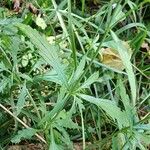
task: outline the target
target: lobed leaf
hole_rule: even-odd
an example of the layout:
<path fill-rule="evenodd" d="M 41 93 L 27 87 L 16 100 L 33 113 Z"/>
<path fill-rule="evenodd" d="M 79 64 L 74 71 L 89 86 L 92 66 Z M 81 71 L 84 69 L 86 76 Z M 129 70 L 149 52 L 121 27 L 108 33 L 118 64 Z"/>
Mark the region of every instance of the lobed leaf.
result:
<path fill-rule="evenodd" d="M 67 79 L 65 73 L 65 72 L 63 68 L 57 53 L 58 47 L 55 45 L 50 45 L 46 39 L 47 38 L 45 38 L 39 34 L 36 30 L 33 29 L 29 26 L 22 24 L 16 24 L 17 27 L 31 40 L 31 42 L 40 50 L 38 51 L 41 56 L 46 62 L 52 66 L 57 73 L 59 77 L 59 78 L 61 81 L 65 86 L 66 87 L 68 87 Z"/>

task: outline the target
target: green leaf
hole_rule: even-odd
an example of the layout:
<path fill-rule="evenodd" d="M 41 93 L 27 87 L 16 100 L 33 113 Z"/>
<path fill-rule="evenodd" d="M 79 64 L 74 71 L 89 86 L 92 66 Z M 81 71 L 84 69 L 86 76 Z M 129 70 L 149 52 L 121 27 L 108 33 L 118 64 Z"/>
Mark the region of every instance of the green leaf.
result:
<path fill-rule="evenodd" d="M 22 88 L 19 96 L 18 99 L 16 107 L 16 115 L 19 115 L 21 111 L 24 106 L 25 101 L 27 93 L 26 89 L 26 85 L 24 84 Z"/>
<path fill-rule="evenodd" d="M 59 78 L 55 70 L 51 69 L 53 70 L 48 71 L 45 73 L 41 75 L 38 75 L 34 77 L 34 81 L 38 81 L 42 80 L 49 81 L 56 83 L 60 85 L 64 85 L 63 84 L 61 81 L 60 79 L 59 81 Z"/>
<path fill-rule="evenodd" d="M 61 150 L 62 148 L 60 145 L 56 144 L 54 137 L 54 130 L 51 126 L 51 137 L 50 135 L 51 139 L 51 142 L 49 148 L 49 150 Z"/>
<path fill-rule="evenodd" d="M 147 31 L 146 30 L 142 30 L 141 28 L 141 32 L 140 30 L 136 35 L 131 41 L 130 44 L 131 42 L 131 46 L 134 50 L 134 55 L 132 56 L 135 56 L 137 52 L 138 52 L 141 47 L 141 46 L 143 43 L 147 35 Z"/>
<path fill-rule="evenodd" d="M 71 140 L 70 139 L 69 135 L 64 128 L 60 126 L 56 126 L 57 129 L 60 133 L 59 137 L 61 141 L 62 140 L 63 141 L 66 146 L 67 144 L 67 148 L 72 149 L 73 149 L 73 145 Z M 71 125 L 70 124 L 70 126 L 71 126 Z"/>
<path fill-rule="evenodd" d="M 0 92 L 3 92 L 9 82 L 9 79 L 8 78 L 4 78 L 4 79 L 0 81 Z"/>
<path fill-rule="evenodd" d="M 92 84 L 97 81 L 99 76 L 99 72 L 96 72 L 94 73 L 84 82 L 80 88 L 87 88 Z"/>
<path fill-rule="evenodd" d="M 63 84 L 67 87 L 68 87 L 67 79 L 65 74 L 64 69 L 61 63 L 57 53 L 58 49 L 58 46 L 54 45 L 50 45 L 46 39 L 42 36 L 35 30 L 28 26 L 23 24 L 16 24 L 17 27 L 31 40 L 31 42 L 40 50 L 38 51 L 42 58 L 48 63 L 52 66 L 57 73 L 59 77 L 59 78 Z"/>
<path fill-rule="evenodd" d="M 136 131 L 134 132 L 136 139 L 137 137 L 136 141 L 138 138 L 138 141 L 136 142 L 144 143 L 148 145 L 150 144 L 150 135 L 145 133 L 141 133 Z"/>
<path fill-rule="evenodd" d="M 79 79 L 80 76 L 83 72 L 83 68 L 84 70 L 86 60 L 86 56 L 83 56 L 74 74 L 72 80 L 71 78 L 71 83 L 72 83 Z"/>
<path fill-rule="evenodd" d="M 78 124 L 73 122 L 70 115 L 69 116 L 69 112 L 68 114 L 65 110 L 62 110 L 59 114 L 56 119 L 56 121 L 59 126 L 71 129 L 78 129 Z"/>
<path fill-rule="evenodd" d="M 121 59 L 125 67 L 126 71 L 128 75 L 129 82 L 131 90 L 132 98 L 132 103 L 134 107 L 136 103 L 136 81 L 132 66 L 131 62 L 130 61 L 130 57 L 128 53 L 128 51 L 123 44 L 121 40 L 120 41 L 116 34 L 112 31 L 111 30 L 111 34 L 115 42 L 115 44 L 119 53 Z"/>
<path fill-rule="evenodd" d="M 80 112 L 85 109 L 84 104 L 83 106 L 83 101 L 75 96 L 74 98 L 79 108 L 79 110 Z"/>
<path fill-rule="evenodd" d="M 117 139 L 118 141 L 117 137 L 114 136 L 112 139 L 112 150 L 120 150 L 118 149 L 119 145 L 118 147 L 118 143 Z"/>
<path fill-rule="evenodd" d="M 116 31 L 116 34 L 119 34 L 125 31 L 134 27 L 138 28 L 137 27 L 145 28 L 145 26 L 141 23 L 131 23 L 129 24 L 128 24 L 124 26 Z M 132 44 L 132 43 L 131 42 L 131 44 Z"/>
<path fill-rule="evenodd" d="M 98 106 L 105 111 L 108 115 L 112 117 L 113 121 L 114 120 L 116 119 L 118 123 L 119 128 L 122 128 L 122 126 L 127 126 L 126 121 L 127 123 L 127 119 L 125 113 L 124 115 L 124 111 L 123 113 L 117 105 L 116 107 L 116 104 L 112 101 L 106 99 L 96 98 L 88 95 L 82 94 L 77 94 L 79 97 L 85 100 Z"/>
<path fill-rule="evenodd" d="M 134 129 L 145 130 L 146 130 L 150 131 L 150 124 L 139 124 L 135 126 L 134 125 Z"/>
<path fill-rule="evenodd" d="M 115 10 L 113 16 L 111 20 L 110 27 L 119 22 L 123 21 L 125 19 L 124 15 L 125 17 L 125 13 L 123 13 L 122 8 L 122 6 L 120 5 L 118 5 Z"/>
<path fill-rule="evenodd" d="M 4 18 L 6 19 L 0 19 L 0 25 L 2 26 L 9 25 L 12 24 L 10 25 L 20 22 L 22 22 L 22 19 L 14 18 L 6 18 L 8 19 Z"/>
<path fill-rule="evenodd" d="M 8 70 L 3 62 L 1 62 L 0 65 L 0 72 L 5 71 L 3 70 L 7 71 L 8 71 Z"/>
<path fill-rule="evenodd" d="M 31 139 L 32 136 L 36 134 L 35 133 L 38 131 L 32 128 L 26 128 L 28 129 L 23 129 L 19 131 L 18 131 L 17 135 L 14 136 L 11 140 L 12 143 L 18 143 L 23 139 Z"/>
<path fill-rule="evenodd" d="M 130 125 L 131 128 L 133 125 L 133 119 L 135 116 L 134 109 L 135 108 L 130 105 L 130 100 L 128 95 L 127 95 L 125 87 L 122 80 L 120 78 L 118 81 L 119 93 L 124 106 L 126 114 L 128 118 Z"/>
<path fill-rule="evenodd" d="M 61 92 L 61 96 L 59 97 L 58 95 L 58 99 L 57 102 L 54 107 L 50 112 L 46 113 L 44 117 L 43 117 L 39 123 L 39 125 L 40 125 L 47 121 L 50 123 L 52 122 L 50 122 L 54 116 L 62 110 L 65 104 L 68 99 L 68 95 L 67 95 L 64 97 L 62 97 L 62 99 L 59 98 L 62 96 L 64 96 Z"/>

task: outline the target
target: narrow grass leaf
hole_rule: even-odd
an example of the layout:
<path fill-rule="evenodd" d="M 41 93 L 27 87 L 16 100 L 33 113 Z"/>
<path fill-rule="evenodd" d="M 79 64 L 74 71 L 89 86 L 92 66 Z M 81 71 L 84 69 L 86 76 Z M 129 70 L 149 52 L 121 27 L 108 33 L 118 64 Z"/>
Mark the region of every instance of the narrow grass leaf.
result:
<path fill-rule="evenodd" d="M 77 66 L 77 62 L 76 47 L 75 38 L 75 34 L 73 30 L 73 24 L 71 12 L 71 0 L 68 0 L 68 16 L 69 30 L 70 44 L 70 46 L 72 50 L 72 54 L 74 62 L 74 68 L 75 70 Z"/>
<path fill-rule="evenodd" d="M 129 23 L 131 24 L 126 24 L 128 25 L 124 26 L 116 31 L 116 34 L 119 34 L 125 31 L 134 27 L 138 28 L 137 27 L 145 28 L 145 26 L 141 23 Z"/>
<path fill-rule="evenodd" d="M 123 44 L 121 40 L 120 41 L 116 34 L 112 31 L 111 30 L 111 34 L 114 40 L 118 51 L 121 59 L 125 67 L 126 71 L 128 75 L 129 82 L 131 90 L 132 98 L 132 103 L 134 107 L 136 103 L 136 81 L 132 66 L 131 62 L 130 61 L 130 57 L 127 51 L 128 51 Z"/>
<path fill-rule="evenodd" d="M 125 16 L 124 12 L 122 11 L 122 7 L 119 3 L 118 5 L 115 9 L 113 16 L 111 20 L 110 26 L 112 26 L 119 21 L 120 22 L 124 20 L 126 18 L 122 16 Z"/>

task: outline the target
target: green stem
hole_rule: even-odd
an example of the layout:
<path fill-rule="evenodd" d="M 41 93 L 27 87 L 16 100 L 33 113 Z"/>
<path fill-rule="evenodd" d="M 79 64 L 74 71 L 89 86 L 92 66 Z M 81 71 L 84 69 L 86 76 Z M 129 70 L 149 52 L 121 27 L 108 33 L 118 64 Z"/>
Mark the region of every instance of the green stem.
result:
<path fill-rule="evenodd" d="M 34 107 L 36 112 L 39 119 L 41 119 L 41 117 L 37 107 L 30 93 L 29 94 L 29 90 L 27 88 L 27 93 Z"/>
<path fill-rule="evenodd" d="M 69 30 L 70 42 L 71 40 L 70 44 L 72 51 L 73 58 L 74 62 L 74 70 L 76 70 L 77 66 L 77 57 L 76 50 L 75 35 L 74 34 L 72 22 L 73 22 L 71 12 L 71 0 L 68 0 L 68 16 Z"/>

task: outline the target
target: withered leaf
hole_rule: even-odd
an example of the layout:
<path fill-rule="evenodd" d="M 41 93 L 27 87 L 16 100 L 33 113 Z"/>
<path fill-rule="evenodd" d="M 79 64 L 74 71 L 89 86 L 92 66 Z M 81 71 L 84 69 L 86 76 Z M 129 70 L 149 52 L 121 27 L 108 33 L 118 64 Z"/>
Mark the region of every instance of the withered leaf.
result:
<path fill-rule="evenodd" d="M 116 52 L 118 51 L 112 48 L 102 48 L 100 54 L 100 56 L 99 57 L 103 64 L 107 65 L 118 70 L 122 70 L 125 69 L 125 68 L 118 52 Z M 131 57 L 131 50 L 129 44 L 127 42 L 123 42 L 124 46 L 128 49 L 129 56 Z"/>

